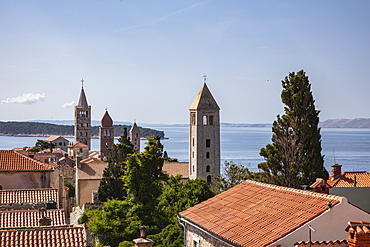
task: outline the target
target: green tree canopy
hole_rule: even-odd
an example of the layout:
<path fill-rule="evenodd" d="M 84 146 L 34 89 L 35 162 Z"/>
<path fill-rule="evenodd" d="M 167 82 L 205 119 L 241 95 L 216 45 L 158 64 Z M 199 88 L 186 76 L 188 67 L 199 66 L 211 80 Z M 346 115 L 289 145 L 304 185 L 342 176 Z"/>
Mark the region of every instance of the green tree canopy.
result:
<path fill-rule="evenodd" d="M 324 166 L 323 156 L 321 154 L 321 137 L 319 125 L 319 111 L 315 109 L 315 102 L 311 90 L 311 85 L 304 71 L 302 70 L 297 73 L 289 73 L 282 82 L 283 89 L 281 95 L 282 102 L 285 104 L 284 110 L 285 114 L 281 116 L 277 115 L 277 120 L 273 122 L 272 133 L 273 131 L 272 143 L 261 149 L 260 154 L 265 158 L 265 162 L 257 166 L 265 172 L 267 182 L 289 187 L 300 188 L 301 185 L 311 185 L 319 176 L 327 180 L 328 174 Z"/>
<path fill-rule="evenodd" d="M 127 128 L 124 128 L 123 136 L 118 139 L 119 143 L 113 146 L 110 150 L 110 156 L 108 159 L 108 164 L 107 168 L 103 172 L 103 176 L 99 186 L 98 193 L 98 198 L 100 202 L 105 202 L 106 200 L 114 198 L 122 200 L 126 194 L 126 190 L 123 188 L 124 184 L 121 178 L 124 174 L 125 162 L 128 155 L 133 153 L 133 146 L 131 143 L 127 134 Z"/>

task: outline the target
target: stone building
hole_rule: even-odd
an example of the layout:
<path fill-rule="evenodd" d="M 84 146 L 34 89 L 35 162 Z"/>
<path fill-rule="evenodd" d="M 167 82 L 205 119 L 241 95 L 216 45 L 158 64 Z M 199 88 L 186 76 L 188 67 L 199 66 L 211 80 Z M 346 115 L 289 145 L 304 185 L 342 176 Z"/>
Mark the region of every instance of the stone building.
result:
<path fill-rule="evenodd" d="M 109 114 L 107 110 L 106 111 L 104 115 L 101 120 L 101 123 L 99 131 L 100 147 L 100 158 L 103 160 L 108 160 L 106 159 L 110 156 L 110 152 L 109 149 L 113 147 L 114 141 L 114 134 L 113 121 Z"/>
<path fill-rule="evenodd" d="M 211 174 L 220 174 L 220 118 L 219 113 L 220 109 L 218 105 L 207 86 L 205 82 L 203 86 L 194 100 L 189 109 L 190 118 L 189 135 L 189 179 L 204 178 L 209 182 L 211 182 Z"/>
<path fill-rule="evenodd" d="M 140 153 L 140 131 L 135 121 L 130 130 L 130 140 L 133 147 L 135 153 Z"/>
<path fill-rule="evenodd" d="M 83 85 L 82 86 L 78 103 L 75 107 L 74 110 L 74 141 L 82 143 L 88 146 L 88 150 L 90 150 L 91 146 L 91 106 L 88 105 L 86 96 L 84 90 Z M 82 82 L 83 83 L 83 79 Z"/>

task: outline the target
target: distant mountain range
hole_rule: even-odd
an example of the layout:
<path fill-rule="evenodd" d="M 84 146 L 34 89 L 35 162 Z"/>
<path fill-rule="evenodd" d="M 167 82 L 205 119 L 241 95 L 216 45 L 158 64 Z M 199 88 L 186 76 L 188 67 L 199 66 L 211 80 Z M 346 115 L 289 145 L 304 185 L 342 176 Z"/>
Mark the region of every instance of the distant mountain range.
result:
<path fill-rule="evenodd" d="M 354 119 L 329 119 L 325 121 L 320 123 L 320 127 L 325 128 L 370 128 L 370 119 L 368 118 L 356 118 Z"/>

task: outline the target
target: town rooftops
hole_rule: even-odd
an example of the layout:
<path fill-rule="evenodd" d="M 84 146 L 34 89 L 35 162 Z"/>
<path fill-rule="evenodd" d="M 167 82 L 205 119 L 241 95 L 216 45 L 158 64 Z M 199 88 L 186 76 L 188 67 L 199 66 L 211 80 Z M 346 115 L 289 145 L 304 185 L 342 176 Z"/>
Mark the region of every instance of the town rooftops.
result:
<path fill-rule="evenodd" d="M 340 176 L 336 179 L 331 180 L 330 177 L 327 181 L 327 183 L 332 187 L 370 187 L 370 173 L 366 171 L 354 171 L 352 172 L 342 172 Z"/>
<path fill-rule="evenodd" d="M 52 170 L 53 166 L 36 160 L 25 155 L 20 153 L 20 152 L 12 150 L 0 150 L 0 171 L 38 171 L 43 170 L 41 171 Z"/>
<path fill-rule="evenodd" d="M 49 188 L 43 188 L 39 189 L 12 189 L 0 190 L 0 204 L 19 203 L 32 203 L 45 202 L 53 200 L 58 203 L 58 193 L 57 189 Z"/>
<path fill-rule="evenodd" d="M 43 213 L 38 210 L 18 210 L 4 211 L 0 211 L 0 229 L 9 228 L 35 227 L 40 226 L 39 221 L 42 216 L 50 217 L 52 226 L 65 226 L 66 224 L 65 218 L 65 214 L 64 210 L 58 209 L 49 209 Z"/>
<path fill-rule="evenodd" d="M 237 246 L 266 246 L 274 243 L 283 237 L 317 217 L 328 210 L 328 202 L 333 206 L 338 204 L 342 201 L 343 197 L 312 192 L 284 187 L 248 180 L 216 196 L 194 206 L 180 213 L 180 216 L 183 221 L 201 228 Z"/>
<path fill-rule="evenodd" d="M 82 247 L 86 246 L 84 234 L 84 229 L 81 227 L 42 227 L 38 228 L 33 228 L 0 230 L 0 246 L 14 247 L 19 246 L 67 246 Z"/>
<path fill-rule="evenodd" d="M 67 147 L 76 148 L 88 148 L 88 145 L 82 143 L 77 141 L 78 142 L 75 142 L 67 146 Z"/>

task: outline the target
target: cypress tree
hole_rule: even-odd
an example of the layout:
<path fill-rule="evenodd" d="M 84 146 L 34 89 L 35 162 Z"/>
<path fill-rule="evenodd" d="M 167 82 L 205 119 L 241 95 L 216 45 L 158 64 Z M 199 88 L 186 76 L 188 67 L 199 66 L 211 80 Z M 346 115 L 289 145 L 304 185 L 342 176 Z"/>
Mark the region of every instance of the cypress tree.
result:
<path fill-rule="evenodd" d="M 328 173 L 324 166 L 324 160 L 321 154 L 321 139 L 320 128 L 318 128 L 320 111 L 316 110 L 310 84 L 308 78 L 303 70 L 296 73 L 289 73 L 282 82 L 283 89 L 281 95 L 282 102 L 285 104 L 284 110 L 285 114 L 281 116 L 277 115 L 277 120 L 273 122 L 272 133 L 273 131 L 272 143 L 261 149 L 260 154 L 265 158 L 265 162 L 257 166 L 265 172 L 266 182 L 289 187 L 300 188 L 301 185 L 310 185 L 319 177 L 327 179 Z"/>

